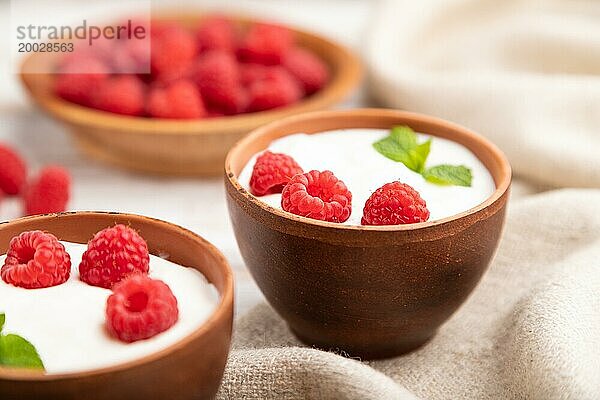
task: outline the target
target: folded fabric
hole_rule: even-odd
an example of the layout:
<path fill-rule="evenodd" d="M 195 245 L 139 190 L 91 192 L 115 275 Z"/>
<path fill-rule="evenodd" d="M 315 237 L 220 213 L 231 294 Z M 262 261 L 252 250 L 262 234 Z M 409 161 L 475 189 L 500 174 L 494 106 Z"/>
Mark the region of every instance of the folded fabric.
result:
<path fill-rule="evenodd" d="M 464 125 L 488 137 L 506 152 L 517 174 L 547 184 L 566 187 L 600 187 L 600 30 L 600 2 L 593 0 L 521 0 L 501 1 L 479 0 L 388 0 L 382 2 L 373 21 L 369 38 L 366 43 L 366 60 L 369 65 L 372 91 L 375 98 L 387 106 L 435 115 Z"/>
<path fill-rule="evenodd" d="M 342 400 L 409 399 L 572 399 L 583 400 L 600 398 L 600 252 L 600 190 L 566 189 L 527 197 L 511 205 L 504 235 L 495 259 L 478 287 L 462 308 L 442 327 L 435 338 L 419 350 L 393 359 L 362 362 L 304 346 L 291 334 L 283 320 L 267 304 L 259 305 L 237 321 L 233 348 L 218 399 L 338 399 Z"/>

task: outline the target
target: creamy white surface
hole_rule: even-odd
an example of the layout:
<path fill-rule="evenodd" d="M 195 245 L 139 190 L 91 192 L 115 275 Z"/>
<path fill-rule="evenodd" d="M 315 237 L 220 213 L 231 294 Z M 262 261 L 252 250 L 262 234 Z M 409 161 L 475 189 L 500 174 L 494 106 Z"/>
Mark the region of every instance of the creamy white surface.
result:
<path fill-rule="evenodd" d="M 430 167 L 440 164 L 464 165 L 471 168 L 473 178 L 471 187 L 449 186 L 435 185 L 424 180 L 421 175 L 410 170 L 401 163 L 388 159 L 376 151 L 372 146 L 374 142 L 388 135 L 390 130 L 382 129 L 348 129 L 331 131 L 309 135 L 300 133 L 283 137 L 272 142 L 268 148 L 273 152 L 284 153 L 293 157 L 306 172 L 312 170 L 330 170 L 345 183 L 353 195 L 351 217 L 344 223 L 350 225 L 360 225 L 364 204 L 373 192 L 386 183 L 398 180 L 415 188 L 426 202 L 431 215 L 429 220 L 437 220 L 463 212 L 485 201 L 495 191 L 495 185 L 492 177 L 487 169 L 473 153 L 465 147 L 455 142 L 422 134 L 418 134 L 420 143 L 432 137 L 431 151 L 426 166 Z M 240 184 L 248 189 L 250 179 L 257 155 L 251 158 L 239 176 Z M 270 206 L 281 209 L 281 193 L 258 197 Z"/>
<path fill-rule="evenodd" d="M 23 289 L 8 284 L 0 279 L 0 312 L 6 312 L 6 321 L 3 333 L 14 333 L 23 336 L 35 346 L 49 374 L 76 372 L 111 366 L 138 359 L 166 348 L 189 335 L 207 320 L 218 304 L 218 292 L 196 269 L 183 267 L 151 254 L 149 276 L 164 281 L 171 289 L 178 301 L 179 319 L 175 325 L 168 330 L 150 339 L 127 344 L 112 337 L 105 331 L 105 305 L 111 290 L 91 286 L 79 280 L 78 266 L 86 245 L 63 242 L 72 259 L 72 271 L 70 279 L 62 285 L 41 289 Z M 0 261 L 2 266 L 6 256 L 2 254 Z"/>

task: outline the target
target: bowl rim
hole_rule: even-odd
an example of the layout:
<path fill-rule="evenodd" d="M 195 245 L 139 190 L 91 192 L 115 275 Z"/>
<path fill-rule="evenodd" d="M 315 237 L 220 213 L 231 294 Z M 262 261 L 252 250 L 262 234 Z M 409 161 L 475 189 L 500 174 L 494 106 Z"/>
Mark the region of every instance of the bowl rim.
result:
<path fill-rule="evenodd" d="M 83 217 L 92 216 L 104 216 L 108 218 L 116 216 L 132 221 L 138 221 L 151 224 L 158 224 L 163 227 L 180 231 L 184 235 L 201 244 L 216 258 L 219 273 L 225 279 L 222 292 L 217 289 L 219 300 L 214 310 L 206 320 L 191 333 L 165 348 L 134 360 L 105 367 L 77 372 L 50 374 L 24 369 L 0 367 L 0 380 L 27 381 L 40 381 L 47 382 L 86 378 L 113 373 L 138 367 L 165 357 L 177 350 L 184 348 L 191 342 L 205 335 L 214 328 L 220 320 L 227 317 L 228 309 L 233 309 L 234 291 L 234 282 L 232 270 L 226 258 L 215 246 L 199 235 L 190 230 L 169 222 L 155 218 L 129 213 L 98 211 L 75 211 L 60 213 L 37 215 L 0 222 L 0 227 L 30 221 L 43 221 L 54 218 L 79 216 Z"/>
<path fill-rule="evenodd" d="M 57 117 L 76 124 L 110 130 L 126 130 L 131 133 L 156 134 L 212 134 L 219 131 L 242 130 L 250 126 L 255 127 L 270 121 L 298 114 L 303 110 L 325 108 L 338 102 L 358 85 L 363 75 L 363 66 L 358 56 L 347 47 L 322 35 L 305 30 L 285 23 L 281 23 L 297 35 L 307 38 L 328 48 L 328 53 L 335 52 L 339 58 L 336 64 L 342 65 L 324 88 L 292 105 L 264 111 L 226 116 L 191 120 L 150 118 L 121 115 L 94 109 L 66 101 L 34 84 L 37 75 L 53 75 L 49 73 L 39 74 L 25 72 L 26 65 L 38 57 L 43 57 L 44 53 L 34 53 L 24 58 L 21 63 L 19 74 L 22 83 L 35 101 Z M 222 14 L 239 23 L 255 23 L 266 22 L 262 19 L 242 16 L 233 14 Z M 158 20 L 169 19 L 191 19 L 188 15 L 176 14 L 157 15 L 154 19 Z M 199 12 L 193 17 L 199 19 L 205 14 Z"/>
<path fill-rule="evenodd" d="M 229 150 L 225 162 L 225 179 L 238 193 L 260 209 L 288 221 L 323 228 L 329 228 L 339 231 L 362 232 L 366 231 L 377 232 L 392 232 L 413 231 L 425 229 L 459 220 L 478 213 L 500 200 L 509 189 L 512 177 L 512 171 L 508 160 L 502 151 L 492 142 L 480 135 L 458 124 L 424 114 L 384 108 L 359 108 L 357 109 L 321 111 L 311 112 L 300 114 L 276 121 L 257 128 L 241 139 Z M 460 213 L 436 220 L 404 225 L 384 225 L 376 226 L 348 225 L 337 223 L 317 220 L 293 214 L 270 206 L 241 186 L 232 167 L 232 161 L 242 149 L 257 139 L 268 134 L 272 131 L 284 127 L 289 124 L 294 124 L 335 117 L 351 116 L 388 117 L 418 121 L 449 129 L 474 143 L 478 143 L 486 148 L 493 156 L 500 166 L 500 181 L 495 183 L 496 189 L 487 199 L 475 206 Z M 424 132 L 435 137 L 435 132 Z M 291 135 L 293 133 L 286 133 L 280 137 Z M 472 151 L 469 146 L 463 145 Z"/>

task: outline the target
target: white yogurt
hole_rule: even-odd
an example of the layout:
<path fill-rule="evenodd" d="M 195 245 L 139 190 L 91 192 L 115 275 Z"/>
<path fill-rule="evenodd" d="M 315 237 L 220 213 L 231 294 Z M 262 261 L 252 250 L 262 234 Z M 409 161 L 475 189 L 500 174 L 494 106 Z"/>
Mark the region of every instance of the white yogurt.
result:
<path fill-rule="evenodd" d="M 40 289 L 23 289 L 8 284 L 0 279 L 0 312 L 6 312 L 6 322 L 2 333 L 15 333 L 28 340 L 36 347 L 48 374 L 78 372 L 111 366 L 135 360 L 167 348 L 190 334 L 206 321 L 215 309 L 219 301 L 216 289 L 196 269 L 183 267 L 156 256 L 150 255 L 150 277 L 164 281 L 171 289 L 178 301 L 179 319 L 176 324 L 166 331 L 152 338 L 128 344 L 114 338 L 105 331 L 105 314 L 106 300 L 112 292 L 107 289 L 91 286 L 79 280 L 78 266 L 86 245 L 63 242 L 71 257 L 72 269 L 70 279 L 62 285 Z M 4 264 L 5 254 L 0 259 L 0 265 Z"/>
<path fill-rule="evenodd" d="M 293 134 L 273 141 L 269 147 L 269 151 L 288 154 L 293 157 L 306 172 L 315 169 L 320 171 L 330 170 L 343 181 L 352 193 L 352 212 L 349 219 L 343 224 L 352 225 L 360 225 L 365 202 L 374 191 L 385 184 L 398 180 L 411 186 L 418 191 L 427 204 L 430 214 L 430 221 L 445 218 L 467 210 L 485 201 L 496 190 L 492 176 L 484 165 L 470 150 L 458 143 L 449 140 L 418 133 L 420 143 L 432 137 L 431 150 L 425 166 L 429 167 L 441 164 L 464 165 L 471 169 L 473 178 L 471 187 L 452 186 L 441 186 L 425 181 L 421 175 L 408 169 L 404 164 L 389 159 L 380 154 L 372 147 L 373 143 L 390 134 L 388 129 L 349 129 L 323 132 L 311 135 L 303 134 Z M 239 176 L 239 180 L 242 186 L 248 189 L 250 179 L 257 155 L 251 158 Z M 281 209 L 281 194 L 273 194 L 258 198 L 272 207 Z"/>

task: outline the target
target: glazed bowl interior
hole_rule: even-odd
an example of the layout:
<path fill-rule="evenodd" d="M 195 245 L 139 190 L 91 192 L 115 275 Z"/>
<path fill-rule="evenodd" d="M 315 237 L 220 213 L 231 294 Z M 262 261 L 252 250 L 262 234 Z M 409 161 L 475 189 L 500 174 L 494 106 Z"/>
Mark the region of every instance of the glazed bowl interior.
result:
<path fill-rule="evenodd" d="M 11 239 L 22 232 L 32 230 L 42 230 L 53 234 L 61 240 L 77 243 L 87 243 L 98 231 L 116 224 L 126 224 L 138 231 L 146 241 L 151 254 L 161 256 L 168 255 L 171 262 L 198 270 L 213 284 L 219 295 L 218 305 L 206 321 L 189 335 L 169 347 L 139 359 L 104 368 L 80 372 L 60 374 L 48 374 L 20 369 L 0 368 L 0 395 L 8 393 L 12 389 L 24 399 L 29 399 L 32 393 L 38 393 L 40 399 L 77 395 L 83 395 L 84 391 L 103 382 L 110 384 L 88 395 L 90 399 L 117 398 L 124 393 L 130 393 L 133 398 L 139 398 L 145 391 L 146 379 L 158 378 L 161 373 L 165 384 L 156 386 L 150 391 L 160 397 L 168 389 L 164 386 L 178 380 L 182 387 L 169 389 L 175 398 L 180 398 L 177 393 L 194 393 L 194 389 L 189 387 L 191 378 L 185 370 L 198 374 L 193 379 L 206 380 L 198 398 L 208 398 L 216 393 L 223 371 L 229 348 L 233 315 L 233 276 L 227 261 L 215 247 L 197 235 L 183 228 L 163 221 L 136 215 L 99 212 L 75 212 L 28 217 L 0 223 L 0 254 L 5 254 Z M 170 367 L 168 372 L 160 369 Z"/>
<path fill-rule="evenodd" d="M 55 53 L 37 53 L 27 57 L 22 64 L 20 76 L 24 86 L 41 109 L 68 126 L 77 144 L 83 152 L 99 160 L 122 167 L 146 172 L 173 175 L 202 176 L 221 175 L 224 158 L 230 147 L 245 134 L 261 125 L 295 114 L 328 108 L 340 102 L 359 84 L 362 74 L 362 67 L 358 57 L 344 47 L 321 36 L 291 27 L 299 45 L 310 50 L 320 57 L 329 66 L 331 79 L 326 86 L 314 94 L 292 105 L 265 111 L 221 117 L 192 120 L 171 120 L 124 116 L 81 106 L 64 100 L 55 95 L 53 88 L 54 76 L 48 73 L 41 74 L 27 72 L 39 70 L 50 71 L 55 70 L 58 60 Z M 153 19 L 159 21 L 176 21 L 191 27 L 203 18 L 197 11 L 173 13 L 157 12 Z M 231 16 L 243 28 L 256 21 L 251 18 Z"/>
<path fill-rule="evenodd" d="M 460 126 L 440 119 L 415 113 L 386 109 L 359 109 L 343 111 L 327 111 L 308 113 L 272 123 L 257 129 L 237 143 L 228 154 L 225 165 L 226 175 L 233 186 L 245 195 L 248 199 L 280 217 L 309 224 L 338 229 L 353 230 L 412 230 L 440 224 L 480 211 L 500 198 L 509 188 L 512 176 L 510 164 L 502 152 L 492 143 L 483 137 Z M 263 151 L 276 139 L 293 134 L 300 133 L 313 134 L 331 130 L 361 128 L 388 129 L 396 125 L 408 125 L 415 131 L 457 142 L 472 151 L 489 171 L 497 188 L 485 201 L 473 208 L 452 216 L 422 223 L 390 226 L 354 226 L 316 220 L 292 214 L 269 206 L 253 196 L 243 188 L 238 180 L 239 175 L 252 156 Z"/>

